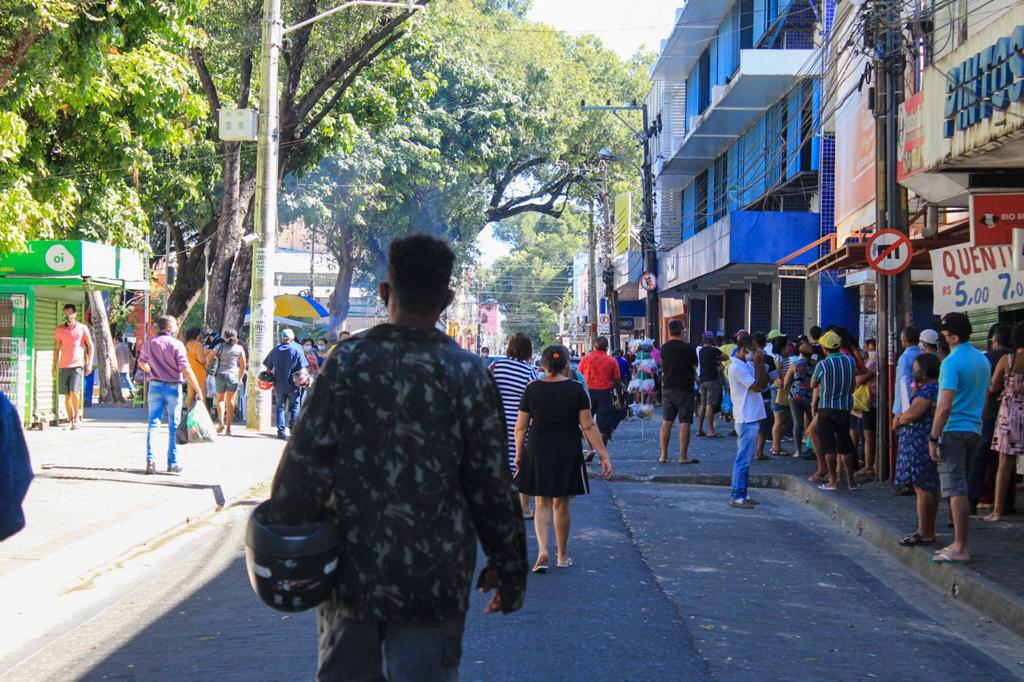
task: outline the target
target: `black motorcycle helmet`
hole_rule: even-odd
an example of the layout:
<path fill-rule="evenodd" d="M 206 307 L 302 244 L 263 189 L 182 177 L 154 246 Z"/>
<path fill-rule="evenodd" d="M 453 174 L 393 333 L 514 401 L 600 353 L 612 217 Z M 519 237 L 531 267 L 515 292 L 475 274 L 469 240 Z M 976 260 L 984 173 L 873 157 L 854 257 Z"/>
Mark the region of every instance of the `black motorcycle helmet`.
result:
<path fill-rule="evenodd" d="M 326 599 L 336 584 L 339 544 L 339 536 L 335 523 L 328 521 L 299 525 L 270 524 L 267 520 L 269 501 L 264 501 L 253 510 L 247 525 L 245 550 L 247 572 L 252 588 L 265 603 L 275 609 L 288 612 L 302 611 L 315 607 Z"/>

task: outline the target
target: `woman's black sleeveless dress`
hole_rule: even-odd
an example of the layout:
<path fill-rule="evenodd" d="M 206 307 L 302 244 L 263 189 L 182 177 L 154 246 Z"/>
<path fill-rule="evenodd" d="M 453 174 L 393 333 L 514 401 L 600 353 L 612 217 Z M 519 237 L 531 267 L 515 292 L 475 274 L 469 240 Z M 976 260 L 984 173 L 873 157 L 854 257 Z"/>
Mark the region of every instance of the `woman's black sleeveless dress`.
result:
<path fill-rule="evenodd" d="M 530 414 L 531 420 L 521 465 L 514 482 L 520 492 L 528 495 L 546 497 L 562 497 L 589 494 L 589 484 L 582 451 L 579 412 L 590 409 L 589 397 L 581 384 L 571 379 L 557 382 L 535 381 L 527 386 L 520 404 L 520 410 Z"/>

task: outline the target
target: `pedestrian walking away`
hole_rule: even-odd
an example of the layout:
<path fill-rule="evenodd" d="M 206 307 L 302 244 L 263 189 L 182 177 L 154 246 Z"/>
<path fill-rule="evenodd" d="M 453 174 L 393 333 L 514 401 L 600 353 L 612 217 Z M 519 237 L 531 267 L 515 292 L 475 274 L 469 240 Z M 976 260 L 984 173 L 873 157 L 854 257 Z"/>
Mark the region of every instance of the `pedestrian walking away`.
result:
<path fill-rule="evenodd" d="M 679 464 L 699 464 L 699 459 L 690 458 L 688 452 L 696 399 L 695 392 L 698 355 L 694 347 L 682 339 L 684 326 L 681 320 L 672 320 L 669 324 L 669 340 L 661 347 L 661 354 L 663 378 L 663 414 L 660 432 L 660 454 L 658 462 L 663 463 L 668 462 L 668 452 L 673 426 L 678 418 L 679 448 Z"/>
<path fill-rule="evenodd" d="M 809 459 L 814 457 L 814 453 L 803 453 L 803 447 L 805 430 L 809 425 L 811 417 L 811 406 L 813 391 L 811 384 L 814 369 L 817 364 L 813 357 L 813 346 L 808 342 L 804 342 L 799 345 L 797 359 L 791 363 L 783 380 L 783 390 L 788 392 L 792 422 L 792 434 L 796 450 L 794 454 Z"/>
<path fill-rule="evenodd" d="M 611 460 L 592 417 L 588 396 L 582 386 L 564 375 L 569 359 L 569 352 L 564 346 L 556 345 L 545 348 L 541 361 L 546 376 L 527 386 L 522 398 L 515 427 L 516 459 L 516 484 L 520 492 L 536 497 L 534 523 L 538 548 L 533 573 L 546 573 L 549 565 L 550 526 L 554 523 L 557 549 L 556 567 L 567 568 L 573 565 L 567 547 L 571 523 L 570 506 L 572 497 L 590 493 L 580 438 L 580 430 L 599 455 L 603 475 L 608 479 L 612 471 Z"/>
<path fill-rule="evenodd" d="M 132 366 L 134 361 L 133 353 L 123 333 L 118 333 L 114 337 L 117 343 L 115 347 L 115 354 L 123 397 L 130 400 L 134 397 L 134 386 L 131 377 Z"/>
<path fill-rule="evenodd" d="M 308 362 L 304 351 L 295 341 L 294 331 L 285 327 L 280 334 L 280 344 L 273 349 L 264 360 L 263 364 L 274 376 L 274 398 L 276 405 L 276 425 L 278 438 L 284 441 L 287 437 L 286 429 L 292 428 L 299 416 L 301 388 L 308 382 Z"/>
<path fill-rule="evenodd" d="M 538 375 L 532 364 L 532 342 L 529 336 L 521 332 L 517 332 L 510 338 L 506 350 L 506 357 L 495 361 L 488 368 L 499 389 L 505 420 L 508 444 L 508 462 L 511 475 L 515 475 L 516 450 L 514 432 L 521 400 L 527 385 L 537 379 Z M 533 515 L 530 506 L 530 497 L 524 493 L 519 495 L 523 519 L 530 520 Z"/>
<path fill-rule="evenodd" d="M 64 322 L 55 329 L 52 376 L 57 382 L 58 392 L 64 395 L 65 405 L 68 418 L 68 428 L 72 430 L 79 428 L 81 420 L 81 406 L 80 397 L 84 377 L 92 373 L 94 354 L 94 347 L 91 334 L 87 326 L 77 321 L 77 307 L 71 303 L 63 307 Z"/>
<path fill-rule="evenodd" d="M 460 348 L 434 325 L 455 294 L 449 287 L 455 255 L 443 241 L 423 234 L 393 240 L 389 248 L 388 279 L 378 288 L 388 312 L 388 321 L 337 345 L 323 367 L 285 451 L 271 490 L 269 521 L 279 524 L 306 524 L 328 518 L 336 523 L 339 539 L 336 585 L 317 611 L 319 641 L 318 680 L 382 680 L 385 660 L 388 680 L 457 680 L 463 630 L 479 540 L 488 560 L 477 583 L 479 590 L 495 592 L 485 608 L 486 613 L 513 612 L 522 607 L 527 570 L 524 526 L 511 485 L 504 422 L 498 390 L 480 358 Z"/>
<path fill-rule="evenodd" d="M 938 465 L 942 496 L 948 498 L 954 527 L 954 542 L 941 550 L 931 559 L 935 563 L 963 563 L 970 560 L 969 529 L 970 510 L 967 495 L 967 474 L 981 444 L 982 416 L 990 373 L 989 364 L 983 354 L 968 343 L 972 332 L 972 326 L 967 316 L 961 313 L 949 313 L 943 317 L 940 327 L 943 337 L 950 347 L 950 352 L 941 365 L 939 381 L 939 397 L 929 440 L 929 454 Z"/>
<path fill-rule="evenodd" d="M 595 419 L 605 444 L 611 439 L 616 420 L 613 391 L 621 393 L 622 388 L 620 371 L 618 362 L 608 354 L 608 339 L 602 336 L 595 340 L 593 351 L 583 357 L 579 365 L 579 371 L 584 375 L 590 394 L 590 401 Z"/>
<path fill-rule="evenodd" d="M 839 485 L 839 456 L 844 459 L 848 489 L 856 489 L 854 474 L 856 465 L 856 454 L 850 434 L 850 412 L 853 407 L 853 388 L 857 369 L 855 358 L 840 352 L 841 341 L 836 332 L 825 332 L 820 341 L 827 355 L 815 368 L 812 377 L 812 385 L 818 396 L 814 409 L 818 419 L 817 429 L 828 472 L 828 481 L 819 486 L 826 490 L 837 490 Z"/>
<path fill-rule="evenodd" d="M 158 335 L 146 341 L 140 353 L 138 363 L 147 376 L 149 384 L 147 401 L 148 413 L 148 423 L 146 453 L 146 474 L 155 474 L 154 435 L 160 425 L 164 412 L 167 416 L 169 440 L 167 455 L 167 472 L 180 474 L 182 467 L 177 463 L 175 433 L 180 421 L 181 385 L 184 379 L 195 393 L 197 400 L 204 400 L 203 389 L 189 363 L 184 345 L 175 336 L 178 330 L 177 320 L 171 316 L 163 316 L 157 319 Z"/>
<path fill-rule="evenodd" d="M 721 438 L 715 427 L 715 412 L 720 410 L 723 394 L 722 371 L 722 362 L 726 359 L 722 351 L 713 344 L 716 337 L 715 332 L 708 330 L 703 333 L 703 342 L 698 354 L 700 397 L 700 404 L 697 435 L 700 437 Z M 707 424 L 705 429 L 705 419 Z"/>
<path fill-rule="evenodd" d="M 237 332 L 233 329 L 225 329 L 222 333 L 223 343 L 217 350 L 215 358 L 215 371 L 216 399 L 218 418 L 218 433 L 224 433 L 228 436 L 232 435 L 231 429 L 235 410 L 235 398 L 238 393 L 246 370 L 247 362 L 244 348 L 238 340 Z"/>
<path fill-rule="evenodd" d="M 208 374 L 214 374 L 208 371 L 212 366 L 216 352 L 207 345 L 211 338 L 211 331 L 207 328 L 194 327 L 186 330 L 184 343 L 189 364 L 204 394 L 208 391 Z M 193 406 L 197 398 L 197 393 L 191 386 L 187 386 L 185 409 L 190 410 Z"/>
<path fill-rule="evenodd" d="M 728 372 L 728 377 L 733 404 L 734 418 L 737 431 L 737 452 L 732 473 L 731 494 L 731 506 L 744 509 L 753 509 L 757 503 L 748 494 L 749 470 L 754 456 L 757 441 L 766 412 L 761 393 L 768 386 L 769 378 L 762 353 L 750 335 L 737 340 L 736 354 L 732 358 Z"/>

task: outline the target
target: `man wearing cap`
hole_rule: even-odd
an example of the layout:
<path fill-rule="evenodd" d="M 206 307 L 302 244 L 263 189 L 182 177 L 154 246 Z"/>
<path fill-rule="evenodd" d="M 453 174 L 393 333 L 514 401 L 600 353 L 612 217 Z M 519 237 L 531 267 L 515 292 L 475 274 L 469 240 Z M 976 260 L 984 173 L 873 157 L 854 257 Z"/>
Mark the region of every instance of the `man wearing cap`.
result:
<path fill-rule="evenodd" d="M 708 330 L 703 333 L 702 345 L 698 353 L 699 364 L 700 404 L 698 415 L 698 426 L 697 435 L 718 438 L 723 437 L 716 431 L 714 416 L 721 403 L 723 390 L 721 376 L 721 365 L 724 358 L 722 351 L 713 345 L 715 337 L 715 332 Z M 707 431 L 704 430 L 705 418 L 707 422 Z"/>
<path fill-rule="evenodd" d="M 300 388 L 292 379 L 293 374 L 300 372 L 309 366 L 302 348 L 295 341 L 295 335 L 291 329 L 285 328 L 280 333 L 281 343 L 271 351 L 263 362 L 264 366 L 274 375 L 274 395 L 276 403 L 277 425 L 278 439 L 286 440 L 286 426 L 291 429 L 298 417 Z"/>
<path fill-rule="evenodd" d="M 939 333 L 932 329 L 925 329 L 920 334 L 920 342 L 921 350 L 926 353 L 938 354 Z"/>
<path fill-rule="evenodd" d="M 971 323 L 964 313 L 949 313 L 943 317 L 940 329 L 951 349 L 950 353 L 940 366 L 939 393 L 929 441 L 929 455 L 938 464 L 942 496 L 948 498 L 954 526 L 954 542 L 932 557 L 932 563 L 964 563 L 970 559 L 968 531 L 970 513 L 967 492 L 967 475 L 973 459 L 981 446 L 982 416 L 988 387 L 990 366 L 984 355 L 968 343 L 972 332 Z"/>
<path fill-rule="evenodd" d="M 856 451 L 850 435 L 850 412 L 853 407 L 853 392 L 857 367 L 855 359 L 840 352 L 841 338 L 834 332 L 829 331 L 821 337 L 820 342 L 827 355 L 815 368 L 812 377 L 812 386 L 818 394 L 817 404 L 811 407 L 817 415 L 816 434 L 821 444 L 828 471 L 829 481 L 820 487 L 827 490 L 838 490 L 837 458 L 841 455 L 845 458 L 847 481 L 850 490 L 855 489 L 854 474 L 856 467 Z"/>

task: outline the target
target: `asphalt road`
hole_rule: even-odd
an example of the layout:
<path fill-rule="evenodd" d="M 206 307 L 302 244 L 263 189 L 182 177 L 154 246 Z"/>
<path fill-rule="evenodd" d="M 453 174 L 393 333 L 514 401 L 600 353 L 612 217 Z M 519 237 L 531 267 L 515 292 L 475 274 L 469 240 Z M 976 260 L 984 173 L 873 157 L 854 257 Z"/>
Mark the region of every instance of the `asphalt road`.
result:
<path fill-rule="evenodd" d="M 957 606 L 858 539 L 835 529 L 828 519 L 774 491 L 763 491 L 761 508 L 752 512 L 729 509 L 722 488 L 597 482 L 592 496 L 576 500 L 570 552 L 576 565 L 530 579 L 525 609 L 511 616 L 483 616 L 484 597 L 473 597 L 464 643 L 463 680 L 784 680 L 924 679 L 1003 680 L 1024 678 L 1023 643 Z M 309 680 L 315 671 L 315 622 L 311 613 L 288 616 L 265 608 L 252 594 L 245 579 L 241 546 L 247 503 L 233 507 L 97 577 L 88 587 L 44 607 L 54 620 L 46 635 L 24 643 L 15 659 L 4 659 L 9 680 Z"/>

